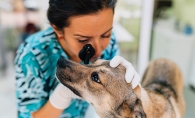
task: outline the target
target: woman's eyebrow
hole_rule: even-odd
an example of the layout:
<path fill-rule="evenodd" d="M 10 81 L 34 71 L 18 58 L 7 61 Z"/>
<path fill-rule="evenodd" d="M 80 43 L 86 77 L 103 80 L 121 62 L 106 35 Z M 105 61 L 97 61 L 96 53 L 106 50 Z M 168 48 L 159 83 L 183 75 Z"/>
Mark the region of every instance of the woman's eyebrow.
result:
<path fill-rule="evenodd" d="M 102 35 L 106 34 L 108 32 L 114 28 L 112 27 L 104 33 Z"/>
<path fill-rule="evenodd" d="M 74 36 L 78 36 L 86 38 L 93 38 L 90 36 L 86 36 L 78 34 L 74 34 Z"/>
<path fill-rule="evenodd" d="M 74 36 L 78 36 L 86 38 L 92 38 L 92 36 L 86 36 L 79 34 L 74 34 Z M 101 35 L 107 34 L 106 33 L 113 29 L 113 27 L 111 28 Z"/>

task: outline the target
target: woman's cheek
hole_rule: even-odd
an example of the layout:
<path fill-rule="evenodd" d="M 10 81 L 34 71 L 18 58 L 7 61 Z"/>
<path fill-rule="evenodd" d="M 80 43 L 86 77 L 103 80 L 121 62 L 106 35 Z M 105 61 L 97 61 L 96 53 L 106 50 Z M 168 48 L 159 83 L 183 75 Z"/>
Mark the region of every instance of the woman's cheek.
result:
<path fill-rule="evenodd" d="M 109 39 L 102 41 L 102 43 L 103 47 L 102 45 L 104 51 L 105 47 L 106 49 L 109 44 L 110 40 L 110 39 Z"/>

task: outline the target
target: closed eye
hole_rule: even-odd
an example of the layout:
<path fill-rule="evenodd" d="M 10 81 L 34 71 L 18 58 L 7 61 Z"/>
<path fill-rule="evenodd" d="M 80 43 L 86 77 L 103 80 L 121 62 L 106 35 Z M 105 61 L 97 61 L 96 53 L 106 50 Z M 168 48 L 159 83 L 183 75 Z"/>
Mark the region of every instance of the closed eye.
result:
<path fill-rule="evenodd" d="M 106 35 L 108 36 L 100 36 L 103 38 L 110 38 L 111 35 Z"/>
<path fill-rule="evenodd" d="M 91 76 L 92 81 L 96 82 L 97 83 L 101 83 L 101 81 L 100 80 L 97 72 L 93 72 Z"/>
<path fill-rule="evenodd" d="M 85 39 L 87 40 L 78 40 L 79 43 L 85 43 L 89 41 L 89 39 Z"/>

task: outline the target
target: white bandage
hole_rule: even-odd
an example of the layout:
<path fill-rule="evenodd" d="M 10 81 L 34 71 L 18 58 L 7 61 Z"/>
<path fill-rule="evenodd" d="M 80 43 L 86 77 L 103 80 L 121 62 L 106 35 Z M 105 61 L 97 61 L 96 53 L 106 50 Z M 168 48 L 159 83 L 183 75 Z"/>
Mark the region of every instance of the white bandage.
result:
<path fill-rule="evenodd" d="M 57 86 L 51 95 L 49 99 L 49 100 L 52 105 L 53 106 L 58 109 L 64 109 L 68 107 L 70 105 L 71 101 L 72 98 L 83 99 L 73 93 L 72 91 L 65 86 L 60 83 L 60 84 L 57 85 Z"/>

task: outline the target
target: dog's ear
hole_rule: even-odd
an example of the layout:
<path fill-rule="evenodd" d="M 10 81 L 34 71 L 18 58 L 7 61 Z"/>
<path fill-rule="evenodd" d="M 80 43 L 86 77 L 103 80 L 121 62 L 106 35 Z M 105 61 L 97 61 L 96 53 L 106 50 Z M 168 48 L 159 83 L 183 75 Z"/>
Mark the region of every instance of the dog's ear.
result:
<path fill-rule="evenodd" d="M 136 103 L 134 107 L 133 113 L 136 117 L 137 118 L 146 118 L 146 113 L 144 111 L 141 100 L 139 98 L 138 100 L 137 98 Z"/>
<path fill-rule="evenodd" d="M 125 102 L 123 102 L 118 108 L 117 110 L 119 111 L 117 111 L 120 116 L 120 117 L 125 118 L 130 118 L 128 117 L 132 116 L 132 114 L 128 104 Z"/>
<path fill-rule="evenodd" d="M 139 96 L 140 98 L 141 93 L 140 94 L 141 90 L 140 85 L 139 88 L 136 88 L 136 93 L 138 94 L 132 94 L 130 98 L 127 100 L 126 101 L 127 105 L 128 104 L 131 111 L 131 115 L 132 114 L 137 118 L 146 118 L 146 113 L 145 113 L 142 105 L 142 101 L 140 100 L 141 99 L 136 96 Z"/>
<path fill-rule="evenodd" d="M 135 93 L 132 93 L 130 97 L 121 104 L 117 109 L 118 114 L 123 118 L 130 118 L 134 117 L 139 118 L 146 118 L 146 115 L 143 108 L 141 100 L 139 99 Z M 137 90 L 139 90 L 138 88 Z"/>
<path fill-rule="evenodd" d="M 134 93 L 136 94 L 137 98 L 138 98 L 136 102 L 138 103 L 136 104 L 134 109 L 135 110 L 134 113 L 136 117 L 137 118 L 146 118 L 146 115 L 143 108 L 141 98 L 140 100 L 141 96 L 141 85 L 140 84 L 135 88 L 134 89 Z"/>
<path fill-rule="evenodd" d="M 141 85 L 139 84 L 136 88 L 132 89 L 134 90 L 134 92 L 139 99 L 141 98 Z"/>

